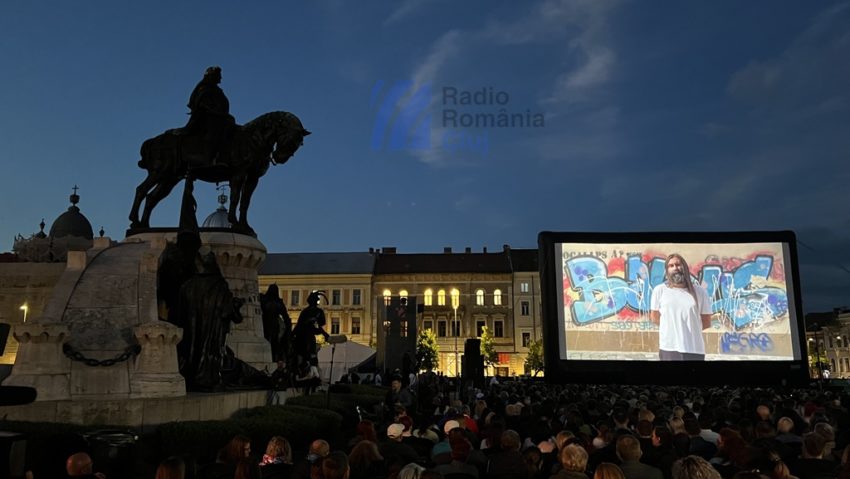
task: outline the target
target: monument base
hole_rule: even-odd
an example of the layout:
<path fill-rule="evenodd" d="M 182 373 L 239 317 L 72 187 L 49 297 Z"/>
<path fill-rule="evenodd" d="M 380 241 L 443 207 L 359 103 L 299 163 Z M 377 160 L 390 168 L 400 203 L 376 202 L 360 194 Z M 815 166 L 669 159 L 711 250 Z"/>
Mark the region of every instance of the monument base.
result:
<path fill-rule="evenodd" d="M 271 395 L 276 395 L 276 402 L 299 394 L 293 387 L 285 391 L 254 390 L 217 393 L 189 393 L 184 397 L 127 399 L 115 400 L 87 400 L 83 399 L 55 401 L 39 401 L 26 405 L 0 407 L 0 416 L 10 421 L 23 421 L 90 425 L 123 426 L 139 429 L 145 432 L 155 429 L 160 424 L 179 421 L 222 420 L 228 419 L 236 412 L 243 409 L 267 405 Z"/>

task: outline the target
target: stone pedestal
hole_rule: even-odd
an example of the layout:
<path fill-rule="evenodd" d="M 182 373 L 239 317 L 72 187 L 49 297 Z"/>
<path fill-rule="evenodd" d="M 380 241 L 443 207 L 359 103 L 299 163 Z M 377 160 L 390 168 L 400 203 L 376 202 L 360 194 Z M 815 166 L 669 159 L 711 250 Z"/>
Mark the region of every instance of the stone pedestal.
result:
<path fill-rule="evenodd" d="M 262 314 L 259 302 L 258 271 L 266 256 L 266 247 L 254 237 L 239 234 L 220 232 L 202 232 L 201 236 L 203 245 L 213 252 L 234 296 L 244 299 L 245 303 L 240 310 L 243 317 L 242 323 L 233 325 L 227 342 L 238 358 L 261 370 L 272 363 L 271 347 L 263 334 Z"/>
<path fill-rule="evenodd" d="M 135 367 L 130 376 L 130 396 L 134 398 L 151 397 L 169 397 L 186 395 L 185 379 L 178 372 L 179 367 L 176 346 L 182 338 L 182 329 L 163 321 L 157 321 L 143 324 L 135 328 L 134 333 L 141 347 L 141 351 L 136 360 Z"/>
<path fill-rule="evenodd" d="M 258 271 L 266 256 L 266 247 L 254 237 L 225 231 L 206 231 L 201 229 L 202 246 L 200 251 L 201 255 L 211 252 L 215 255 L 218 264 L 234 296 L 244 299 L 245 302 L 240 311 L 243 317 L 243 323 L 232 325 L 227 343 L 239 359 L 259 369 L 272 365 L 271 347 L 263 335 L 262 315 L 259 302 Z M 124 242 L 176 242 L 176 229 L 162 229 L 162 231 L 154 231 L 136 234 L 128 237 Z"/>
<path fill-rule="evenodd" d="M 66 326 L 59 324 L 43 324 L 25 323 L 15 327 L 13 334 L 15 339 L 20 343 L 15 365 L 10 376 L 4 381 L 4 385 L 34 387 L 38 392 L 37 401 L 70 399 L 71 361 L 63 353 L 62 346 L 69 336 L 69 331 Z"/>

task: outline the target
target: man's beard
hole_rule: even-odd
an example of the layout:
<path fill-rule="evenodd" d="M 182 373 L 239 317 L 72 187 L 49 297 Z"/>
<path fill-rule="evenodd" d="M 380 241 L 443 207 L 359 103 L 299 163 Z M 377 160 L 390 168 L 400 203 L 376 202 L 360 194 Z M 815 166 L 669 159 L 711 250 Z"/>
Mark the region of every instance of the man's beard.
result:
<path fill-rule="evenodd" d="M 684 273 L 679 272 L 675 272 L 670 275 L 671 284 L 672 283 L 678 285 L 684 285 L 685 283 L 685 277 Z"/>

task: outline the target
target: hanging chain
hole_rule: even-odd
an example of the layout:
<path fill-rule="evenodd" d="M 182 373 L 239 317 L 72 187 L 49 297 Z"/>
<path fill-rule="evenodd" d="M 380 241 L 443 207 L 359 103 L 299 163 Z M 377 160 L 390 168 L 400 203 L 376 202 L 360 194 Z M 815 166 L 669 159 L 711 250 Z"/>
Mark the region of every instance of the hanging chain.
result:
<path fill-rule="evenodd" d="M 124 352 L 113 358 L 101 360 L 98 360 L 86 357 L 81 353 L 75 349 L 69 344 L 65 343 L 63 346 L 63 353 L 71 360 L 82 362 L 88 366 L 99 366 L 108 367 L 123 362 L 140 353 L 141 349 L 141 345 L 137 344 L 133 345 L 127 347 Z"/>

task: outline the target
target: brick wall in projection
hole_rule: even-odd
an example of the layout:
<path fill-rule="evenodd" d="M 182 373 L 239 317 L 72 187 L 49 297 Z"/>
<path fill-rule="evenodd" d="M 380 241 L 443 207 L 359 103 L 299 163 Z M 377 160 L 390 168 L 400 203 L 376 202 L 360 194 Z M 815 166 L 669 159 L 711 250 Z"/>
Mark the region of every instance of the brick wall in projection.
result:
<path fill-rule="evenodd" d="M 686 259 L 693 280 L 706 290 L 711 301 L 713 317 L 711 327 L 703 332 L 708 360 L 793 360 L 792 335 L 797 334 L 789 315 L 789 285 L 782 245 L 778 243 L 748 243 L 743 244 L 564 244 L 562 257 L 565 336 L 569 359 L 658 359 L 658 327 L 649 321 L 651 289 L 664 282 L 664 260 L 670 253 L 678 253 Z"/>

